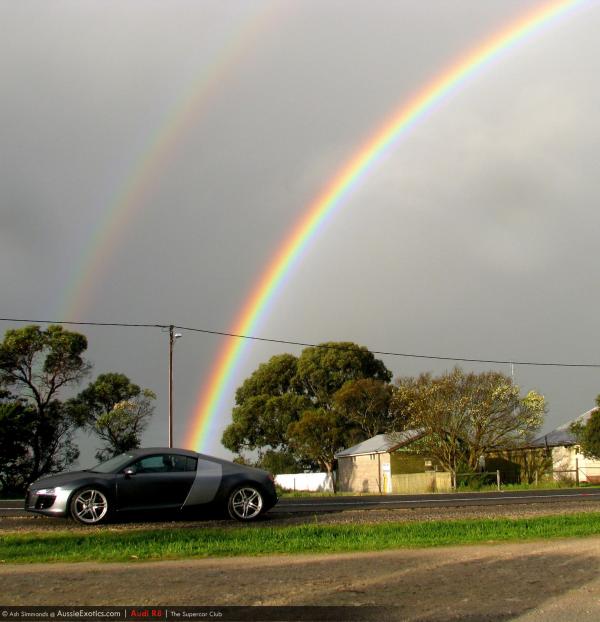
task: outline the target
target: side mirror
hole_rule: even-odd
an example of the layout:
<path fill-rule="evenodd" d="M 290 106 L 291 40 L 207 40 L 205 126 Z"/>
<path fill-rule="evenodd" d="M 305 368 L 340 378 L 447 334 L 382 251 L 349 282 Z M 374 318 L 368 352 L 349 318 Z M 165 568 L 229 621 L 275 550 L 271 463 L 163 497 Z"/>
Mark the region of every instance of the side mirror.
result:
<path fill-rule="evenodd" d="M 133 466 L 132 466 L 125 468 L 124 473 L 125 477 L 128 478 L 136 474 L 137 472 L 137 468 Z"/>

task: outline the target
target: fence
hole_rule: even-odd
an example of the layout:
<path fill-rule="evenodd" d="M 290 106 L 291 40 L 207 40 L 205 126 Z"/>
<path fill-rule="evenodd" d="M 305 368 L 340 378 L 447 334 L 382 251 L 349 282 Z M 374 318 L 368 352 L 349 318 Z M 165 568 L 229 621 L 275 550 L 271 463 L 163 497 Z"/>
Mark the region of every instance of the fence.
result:
<path fill-rule="evenodd" d="M 450 492 L 452 488 L 451 474 L 446 472 L 430 471 L 432 472 L 405 474 L 393 474 L 391 477 L 393 494 L 415 494 L 439 492 Z"/>
<path fill-rule="evenodd" d="M 556 481 L 573 481 L 578 487 L 581 483 L 600 484 L 600 466 L 580 466 L 578 457 L 575 459 L 575 469 L 554 469 L 546 474 Z"/>
<path fill-rule="evenodd" d="M 499 470 L 495 471 L 471 473 L 457 473 L 453 479 L 452 473 L 441 471 L 431 471 L 422 473 L 404 474 L 394 474 L 392 476 L 392 494 L 415 494 L 443 492 L 451 492 L 461 487 L 476 489 L 482 486 L 494 485 L 501 491 L 501 475 Z"/>
<path fill-rule="evenodd" d="M 423 473 L 403 474 L 391 474 L 391 494 L 411 494 L 443 492 L 451 492 L 462 487 L 474 489 L 483 486 L 494 485 L 500 491 L 502 484 L 501 470 L 474 473 L 457 473 L 454 480 L 450 472 L 432 471 Z M 328 473 L 315 473 L 281 474 L 275 476 L 275 481 L 282 489 L 293 491 L 334 492 L 333 480 Z M 582 483 L 600 484 L 600 466 L 580 466 L 577 459 L 575 469 L 560 469 L 550 470 L 541 475 L 556 481 L 569 481 L 578 486 Z M 539 483 L 536 472 L 535 484 Z"/>

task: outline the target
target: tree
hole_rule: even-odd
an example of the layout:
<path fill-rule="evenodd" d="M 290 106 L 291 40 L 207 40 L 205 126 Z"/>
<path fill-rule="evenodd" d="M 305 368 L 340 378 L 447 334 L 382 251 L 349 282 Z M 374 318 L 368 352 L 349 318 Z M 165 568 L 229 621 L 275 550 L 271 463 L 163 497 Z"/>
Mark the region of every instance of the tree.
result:
<path fill-rule="evenodd" d="M 411 428 L 423 430 L 425 436 L 419 441 L 419 449 L 429 454 L 441 465 L 455 475 L 459 465 L 463 460 L 464 445 L 462 438 L 464 423 L 464 405 L 455 399 L 458 395 L 452 396 L 451 381 L 433 378 L 430 373 L 425 373 L 416 378 L 409 377 L 397 379 L 394 399 L 399 408 L 405 413 Z"/>
<path fill-rule="evenodd" d="M 290 426 L 306 418 L 306 413 L 318 411 L 320 424 L 324 424 L 323 413 L 333 413 L 327 420 L 338 429 L 344 431 L 345 437 L 339 448 L 364 439 L 367 435 L 355 422 L 345 418 L 344 413 L 336 410 L 335 395 L 346 383 L 368 378 L 384 383 L 390 380 L 391 374 L 380 360 L 365 348 L 349 342 L 335 343 L 331 342 L 304 349 L 299 357 L 288 354 L 274 356 L 266 364 L 261 364 L 236 392 L 236 404 L 232 413 L 232 422 L 223 433 L 222 442 L 225 447 L 237 453 L 256 450 L 259 454 L 259 462 L 267 452 L 289 453 L 292 448 L 290 441 L 290 430 L 295 430 L 294 447 L 304 459 L 314 462 L 319 461 L 314 452 L 299 452 L 298 429 Z"/>
<path fill-rule="evenodd" d="M 416 379 L 410 378 L 399 379 L 396 384 L 397 400 L 403 407 L 408 416 L 411 427 L 421 429 L 426 433 L 421 442 L 427 451 L 454 475 L 460 467 L 476 472 L 480 457 L 490 450 L 501 448 L 506 449 L 524 444 L 541 425 L 545 411 L 544 397 L 532 390 L 525 396 L 520 398 L 520 391 L 507 376 L 496 372 L 465 373 L 458 367 L 436 378 L 424 373 Z"/>
<path fill-rule="evenodd" d="M 592 411 L 588 419 L 585 423 L 577 422 L 571 425 L 571 430 L 575 436 L 584 456 L 594 459 L 600 459 L 600 394 L 596 398 L 597 407 Z"/>
<path fill-rule="evenodd" d="M 306 411 L 298 421 L 291 423 L 288 429 L 288 434 L 290 445 L 303 458 L 314 461 L 332 477 L 335 461 L 335 454 L 344 448 L 348 437 L 344 422 L 335 411 L 327 411 L 320 408 Z"/>
<path fill-rule="evenodd" d="M 36 480 L 41 474 L 62 470 L 77 458 L 78 452 L 72 441 L 72 435 L 75 425 L 68 415 L 58 398 L 62 389 L 70 385 L 77 384 L 89 371 L 91 366 L 82 356 L 87 347 L 87 338 L 81 334 L 64 330 L 61 326 L 50 326 L 44 331 L 38 326 L 32 325 L 20 329 L 8 330 L 0 347 L 0 385 L 11 388 L 32 413 L 29 443 L 30 458 L 24 475 L 27 482 Z"/>
<path fill-rule="evenodd" d="M 68 404 L 71 417 L 82 426 L 96 433 L 106 444 L 96 454 L 96 458 L 100 460 L 106 459 L 140 446 L 142 432 L 147 426 L 154 411 L 153 401 L 157 398 L 150 389 L 142 389 L 125 375 L 118 373 L 106 373 L 101 375 L 93 382 Z"/>
<path fill-rule="evenodd" d="M 386 433 L 403 429 L 398 427 L 398 418 L 393 409 L 393 387 L 381 380 L 370 378 L 362 378 L 346 382 L 333 396 L 333 406 L 339 412 L 350 422 L 358 426 L 367 437 L 371 437 L 381 433 Z"/>
<path fill-rule="evenodd" d="M 25 475 L 28 471 L 29 447 L 29 441 L 32 430 L 32 425 L 34 412 L 23 403 L 6 392 L 0 392 L 0 490 L 4 496 L 11 494 L 20 494 L 26 486 L 26 479 Z"/>
<path fill-rule="evenodd" d="M 95 454 L 98 460 L 104 460 L 141 446 L 141 435 L 147 426 L 154 411 L 153 401 L 157 398 L 150 389 L 143 389 L 139 395 L 124 401 L 117 403 L 111 411 L 103 414 L 96 420 L 95 431 L 98 436 L 106 442 L 106 446 Z"/>
<path fill-rule="evenodd" d="M 236 404 L 232 412 L 232 423 L 225 430 L 222 437 L 222 444 L 231 451 L 240 455 L 244 451 L 258 450 L 260 455 L 268 451 L 288 452 L 287 429 L 289 424 L 298 420 L 302 412 L 310 406 L 310 400 L 296 391 L 293 382 L 296 375 L 298 358 L 290 354 L 275 355 L 266 363 L 261 364 L 243 384 L 236 390 Z"/>
<path fill-rule="evenodd" d="M 256 462 L 256 466 L 274 474 L 291 473 L 300 473 L 314 465 L 313 461 L 299 459 L 291 450 L 283 451 L 277 451 L 269 449 L 263 453 L 258 461 Z"/>
<path fill-rule="evenodd" d="M 350 342 L 327 342 L 315 347 L 305 348 L 298 359 L 296 376 L 293 381 L 298 391 L 310 397 L 314 407 L 329 409 L 333 408 L 333 395 L 349 381 L 369 378 L 387 383 L 391 380 L 392 375 L 382 361 L 378 359 L 366 348 Z"/>

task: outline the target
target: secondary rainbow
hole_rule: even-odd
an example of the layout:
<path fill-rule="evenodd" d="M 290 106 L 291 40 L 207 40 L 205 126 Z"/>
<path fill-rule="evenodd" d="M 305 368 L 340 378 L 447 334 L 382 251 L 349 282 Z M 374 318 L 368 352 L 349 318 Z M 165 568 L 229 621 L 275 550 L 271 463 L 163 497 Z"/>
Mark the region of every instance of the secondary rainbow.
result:
<path fill-rule="evenodd" d="M 239 335 L 252 335 L 267 312 L 270 305 L 303 252 L 344 199 L 395 142 L 436 104 L 484 66 L 516 44 L 522 42 L 547 25 L 589 0 L 565 0 L 546 4 L 520 18 L 485 41 L 429 83 L 407 103 L 401 106 L 355 154 L 326 186 L 278 249 L 243 306 L 230 332 Z M 201 451 L 210 437 L 212 426 L 218 414 L 223 414 L 223 401 L 233 395 L 232 380 L 244 349 L 248 341 L 231 337 L 218 356 L 209 378 L 199 394 L 194 417 L 188 433 L 188 444 Z"/>
<path fill-rule="evenodd" d="M 238 24 L 224 44 L 204 66 L 200 68 L 196 77 L 176 99 L 161 124 L 145 143 L 128 176 L 118 187 L 115 194 L 95 226 L 91 237 L 86 243 L 81 259 L 72 262 L 73 270 L 68 286 L 62 295 L 57 314 L 59 318 L 67 317 L 75 320 L 82 319 L 93 297 L 94 289 L 111 266 L 110 259 L 126 234 L 131 223 L 146 204 L 160 178 L 170 167 L 170 163 L 177 149 L 191 129 L 195 126 L 218 92 L 239 66 L 265 30 L 271 27 L 276 17 L 289 10 L 286 5 L 270 0 L 263 0 L 246 13 L 240 12 Z"/>

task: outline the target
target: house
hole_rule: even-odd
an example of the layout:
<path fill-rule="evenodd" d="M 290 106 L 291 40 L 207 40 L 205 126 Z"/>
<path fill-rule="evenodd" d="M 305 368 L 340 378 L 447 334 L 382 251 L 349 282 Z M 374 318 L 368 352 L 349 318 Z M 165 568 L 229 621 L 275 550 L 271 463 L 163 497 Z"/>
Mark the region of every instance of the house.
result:
<path fill-rule="evenodd" d="M 571 426 L 575 423 L 585 424 L 593 413 L 597 411 L 599 407 L 595 407 L 544 435 L 537 438 L 528 445 L 533 449 L 544 449 L 551 457 L 552 469 L 555 479 L 571 479 L 581 482 L 600 483 L 600 460 L 587 458 L 581 453 L 575 436 L 571 431 Z"/>
<path fill-rule="evenodd" d="M 335 456 L 338 462 L 337 483 L 338 490 L 344 492 L 415 493 L 451 490 L 450 474 L 441 471 L 431 458 L 419 451 L 417 441 L 424 436 L 423 430 L 406 430 L 400 433 L 380 434 L 354 446 L 339 452 Z"/>

